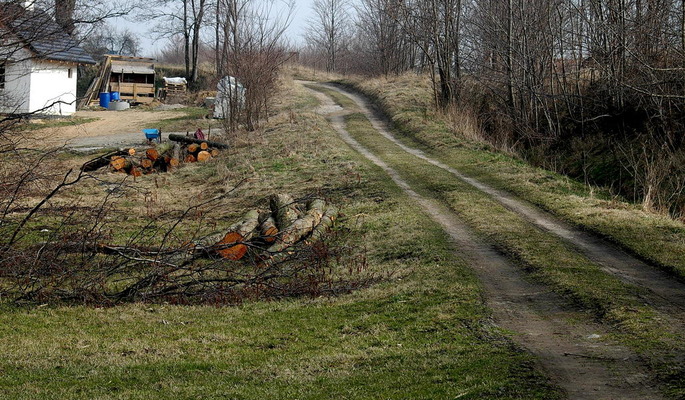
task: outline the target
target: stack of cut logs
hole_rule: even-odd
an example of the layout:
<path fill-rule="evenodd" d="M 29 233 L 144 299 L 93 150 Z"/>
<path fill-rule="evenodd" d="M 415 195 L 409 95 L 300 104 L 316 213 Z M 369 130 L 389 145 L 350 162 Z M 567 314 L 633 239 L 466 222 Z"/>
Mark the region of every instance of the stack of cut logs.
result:
<path fill-rule="evenodd" d="M 144 153 L 141 157 L 135 157 L 135 152 L 132 148 L 128 156 L 115 155 L 110 157 L 110 169 L 115 172 L 123 172 L 136 177 L 145 174 L 156 172 L 166 172 L 171 168 L 178 167 L 179 163 L 179 159 L 173 156 L 173 146 L 161 145 L 156 147 L 146 149 Z"/>
<path fill-rule="evenodd" d="M 320 199 L 311 200 L 301 204 L 296 203 L 290 195 L 280 194 L 270 197 L 270 211 L 262 212 L 256 209 L 247 212 L 241 220 L 228 228 L 225 234 L 209 237 L 196 247 L 197 250 L 231 260 L 240 260 L 245 256 L 249 248 L 253 249 L 258 253 L 256 258 L 265 263 L 274 262 L 279 257 L 287 255 L 287 250 L 303 240 L 318 239 L 331 225 L 337 216 L 337 208 Z"/>
<path fill-rule="evenodd" d="M 120 150 L 103 155 L 84 164 L 81 170 L 90 171 L 109 165 L 111 171 L 126 173 L 135 177 L 155 172 L 165 172 L 179 166 L 180 163 L 205 162 L 220 154 L 220 149 L 228 148 L 228 145 L 222 143 L 196 139 L 181 135 L 172 135 L 168 136 L 171 141 L 146 150 L 142 156 L 136 156 L 136 149 Z"/>

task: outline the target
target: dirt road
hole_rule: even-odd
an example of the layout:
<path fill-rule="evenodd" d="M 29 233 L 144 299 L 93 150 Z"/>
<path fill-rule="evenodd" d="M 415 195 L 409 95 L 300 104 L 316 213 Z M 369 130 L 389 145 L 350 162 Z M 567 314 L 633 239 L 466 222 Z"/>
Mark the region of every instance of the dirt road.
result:
<path fill-rule="evenodd" d="M 322 93 L 313 91 L 322 104 L 319 112 L 326 114 L 341 137 L 355 150 L 380 167 L 450 235 L 457 249 L 472 266 L 484 286 L 487 304 L 492 308 L 496 324 L 515 333 L 514 340 L 537 356 L 542 367 L 558 385 L 565 389 L 571 399 L 661 399 L 648 374 L 636 355 L 626 348 L 599 339 L 608 333 L 608 328 L 591 320 L 581 312 L 567 305 L 566 301 L 546 287 L 525 279 L 525 274 L 491 246 L 479 240 L 463 222 L 451 211 L 434 199 L 420 195 L 401 177 L 400 173 L 353 139 L 346 130 L 343 116 L 347 111 L 337 107 L 331 99 Z M 383 122 L 375 116 L 364 99 L 331 86 L 326 86 L 352 98 L 380 134 L 398 144 Z M 525 205 L 540 214 L 531 214 L 526 217 L 552 227 L 549 231 L 571 241 L 580 249 L 584 248 L 582 241 L 575 242 L 575 234 L 567 234 L 556 228 L 558 222 L 544 218 L 544 213 Z M 419 152 L 400 144 L 403 149 L 441 168 L 449 168 Z M 519 201 L 503 193 L 487 192 L 489 188 L 474 180 L 472 184 L 482 185 L 480 189 L 497 199 Z M 609 250 L 599 241 L 599 253 L 614 254 L 618 249 Z M 668 293 L 654 295 L 668 304 L 674 305 L 668 298 Z M 513 207 L 509 204 L 510 208 L 525 215 L 523 207 Z M 460 179 L 467 178 L 455 170 L 454 175 Z"/>
<path fill-rule="evenodd" d="M 400 142 L 390 133 L 385 124 L 371 109 L 367 100 L 355 93 L 349 92 L 332 85 L 321 85 L 327 88 L 339 91 L 354 101 L 381 135 L 406 152 L 433 165 L 449 172 L 456 178 L 474 187 L 490 196 L 505 207 L 521 216 L 539 228 L 557 236 L 575 248 L 589 259 L 595 262 L 603 271 L 616 277 L 625 283 L 645 289 L 648 294 L 643 297 L 644 301 L 673 318 L 671 323 L 679 325 L 680 329 L 685 331 L 685 283 L 678 281 L 665 272 L 638 259 L 605 240 L 571 225 L 538 208 L 519 199 L 509 193 L 494 188 L 462 173 L 456 169 L 426 155 L 423 151 L 412 148 Z"/>
<path fill-rule="evenodd" d="M 170 111 L 158 111 L 127 110 L 123 111 L 78 111 L 74 117 L 85 118 L 95 118 L 97 120 L 77 125 L 40 129 L 33 132 L 35 136 L 40 138 L 46 146 L 58 146 L 65 145 L 72 148 L 84 148 L 132 143 L 144 141 L 143 128 L 155 128 L 155 124 L 161 120 L 179 116 L 178 112 Z"/>

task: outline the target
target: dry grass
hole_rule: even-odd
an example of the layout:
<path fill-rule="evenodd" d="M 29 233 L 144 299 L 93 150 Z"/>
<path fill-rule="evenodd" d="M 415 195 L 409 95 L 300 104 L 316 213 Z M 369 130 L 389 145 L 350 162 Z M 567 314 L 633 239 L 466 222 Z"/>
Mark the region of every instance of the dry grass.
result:
<path fill-rule="evenodd" d="M 287 192 L 297 196 L 315 193 L 339 205 L 343 212 L 335 231 L 348 232 L 350 254 L 366 254 L 369 269 L 375 273 L 392 272 L 391 280 L 339 297 L 289 299 L 276 302 L 248 302 L 239 307 L 199 307 L 135 304 L 103 309 L 77 306 L 0 307 L 0 346 L 5 350 L 0 362 L 0 397 L 9 399 L 48 398 L 90 399 L 95 398 L 243 398 L 247 399 L 332 398 L 366 399 L 371 398 L 500 398 L 553 399 L 562 397 L 535 368 L 530 355 L 513 346 L 489 321 L 476 280 L 452 249 L 443 231 L 422 214 L 384 174 L 348 149 L 323 118 L 312 111 L 317 103 L 302 89 L 285 86 L 282 108 L 261 131 L 235 138 L 236 146 L 210 163 L 185 166 L 170 174 L 144 176 L 115 192 L 116 212 L 105 226 L 123 232 L 113 240 L 124 240 L 136 225 L 165 210 L 180 210 L 203 199 L 226 192 L 241 183 L 211 215 L 217 230 L 272 193 Z M 122 176 L 103 171 L 94 174 L 98 179 L 63 194 L 58 201 L 94 203 Z M 84 159 L 72 155 L 60 163 L 77 164 Z"/>

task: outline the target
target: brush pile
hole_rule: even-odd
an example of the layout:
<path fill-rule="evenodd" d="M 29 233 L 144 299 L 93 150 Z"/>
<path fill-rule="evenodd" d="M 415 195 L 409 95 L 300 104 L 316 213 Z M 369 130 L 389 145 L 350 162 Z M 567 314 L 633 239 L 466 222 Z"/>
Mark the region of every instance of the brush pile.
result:
<path fill-rule="evenodd" d="M 380 277 L 366 272 L 366 257 L 357 247 L 349 246 L 344 230 L 330 230 L 338 214 L 337 208 L 321 199 L 294 201 L 290 195 L 271 195 L 268 209 L 248 211 L 241 220 L 223 229 L 215 236 L 195 237 L 192 230 L 181 229 L 191 209 L 183 211 L 168 229 L 158 230 L 165 224 L 147 224 L 139 231 L 132 233 L 124 244 L 102 244 L 108 237 L 94 236 L 78 232 L 64 236 L 56 236 L 34 247 L 42 257 L 35 257 L 30 268 L 17 263 L 0 267 L 0 276 L 6 284 L 0 291 L 4 299 L 33 302 L 68 301 L 82 304 L 115 305 L 124 302 L 163 302 L 173 304 L 239 304 L 250 299 L 276 299 L 288 297 L 344 293 L 377 281 Z"/>

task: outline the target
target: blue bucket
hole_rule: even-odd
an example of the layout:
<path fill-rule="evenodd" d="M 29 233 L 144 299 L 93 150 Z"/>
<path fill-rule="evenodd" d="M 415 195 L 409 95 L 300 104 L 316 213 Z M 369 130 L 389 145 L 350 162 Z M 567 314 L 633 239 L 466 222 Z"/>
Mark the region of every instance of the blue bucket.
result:
<path fill-rule="evenodd" d="M 120 93 L 116 91 L 112 91 L 111 94 L 111 101 L 116 101 L 120 100 Z"/>
<path fill-rule="evenodd" d="M 104 108 L 108 108 L 109 103 L 111 100 L 111 96 L 109 92 L 101 92 L 99 96 L 99 105 Z"/>

